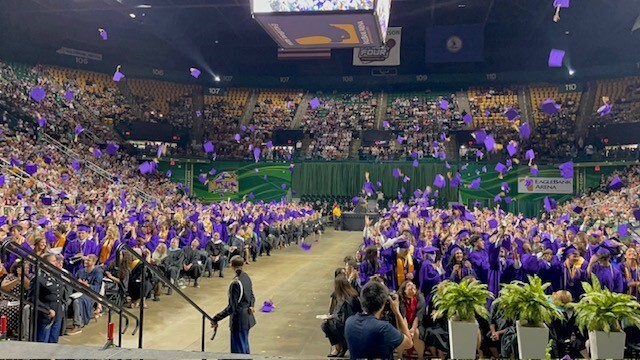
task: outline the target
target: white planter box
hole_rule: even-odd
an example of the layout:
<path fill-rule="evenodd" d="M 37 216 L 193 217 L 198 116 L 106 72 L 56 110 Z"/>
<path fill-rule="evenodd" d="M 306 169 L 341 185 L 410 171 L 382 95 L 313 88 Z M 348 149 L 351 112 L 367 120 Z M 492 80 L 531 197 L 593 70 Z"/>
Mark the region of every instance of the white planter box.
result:
<path fill-rule="evenodd" d="M 449 330 L 449 358 L 454 359 L 476 359 L 477 337 L 478 326 L 477 322 L 468 322 L 452 321 L 450 318 L 448 322 Z"/>
<path fill-rule="evenodd" d="M 591 359 L 624 359 L 624 351 L 626 336 L 625 332 L 611 332 L 607 335 L 605 332 L 597 331 L 589 331 L 590 355 Z"/>
<path fill-rule="evenodd" d="M 549 331 L 547 327 L 531 327 L 521 326 L 520 321 L 516 321 L 517 341 L 518 347 L 519 359 L 544 359 L 546 355 L 546 349 L 549 339 Z"/>

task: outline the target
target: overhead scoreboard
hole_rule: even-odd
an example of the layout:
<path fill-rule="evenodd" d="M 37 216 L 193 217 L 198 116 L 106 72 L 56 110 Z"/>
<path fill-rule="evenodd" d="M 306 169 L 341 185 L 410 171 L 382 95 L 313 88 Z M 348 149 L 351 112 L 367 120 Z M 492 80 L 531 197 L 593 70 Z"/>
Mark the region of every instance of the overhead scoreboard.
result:
<path fill-rule="evenodd" d="M 384 44 L 389 22 L 391 0 L 251 0 L 252 15 L 282 49 L 329 48 L 349 48 L 379 46 Z"/>

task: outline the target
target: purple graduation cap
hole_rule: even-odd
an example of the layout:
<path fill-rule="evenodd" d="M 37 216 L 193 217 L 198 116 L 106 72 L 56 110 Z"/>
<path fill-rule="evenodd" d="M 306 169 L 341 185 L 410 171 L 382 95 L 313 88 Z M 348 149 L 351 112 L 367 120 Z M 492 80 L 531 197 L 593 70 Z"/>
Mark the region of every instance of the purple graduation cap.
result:
<path fill-rule="evenodd" d="M 526 151 L 525 155 L 525 159 L 527 160 L 531 160 L 535 159 L 535 154 L 534 150 L 530 149 Z"/>
<path fill-rule="evenodd" d="M 197 79 L 200 76 L 201 72 L 199 69 L 192 67 L 189 70 L 191 76 Z"/>
<path fill-rule="evenodd" d="M 215 175 L 217 172 L 218 171 L 214 168 L 212 168 L 209 172 L 210 175 Z"/>
<path fill-rule="evenodd" d="M 301 241 L 301 246 L 302 250 L 306 251 L 310 251 L 312 247 L 313 246 L 309 243 L 303 241 L 302 243 Z"/>
<path fill-rule="evenodd" d="M 487 108 L 483 113 L 485 117 L 489 117 L 491 114 L 491 113 Z"/>
<path fill-rule="evenodd" d="M 148 162 L 143 162 L 143 163 L 139 165 L 139 170 L 141 174 L 147 174 L 152 172 L 152 168 L 151 164 L 147 161 Z"/>
<path fill-rule="evenodd" d="M 607 103 L 605 104 L 599 108 L 598 108 L 597 112 L 600 116 L 604 116 L 610 113 L 612 109 L 612 105 L 611 105 Z"/>
<path fill-rule="evenodd" d="M 640 208 L 636 208 L 638 209 L 633 210 L 633 214 L 634 218 L 638 221 L 640 221 Z"/>
<path fill-rule="evenodd" d="M 103 41 L 107 41 L 108 39 L 108 34 L 106 30 L 102 28 L 99 28 L 98 30 L 101 38 L 102 38 Z"/>
<path fill-rule="evenodd" d="M 285 190 L 287 187 L 286 183 L 282 183 L 281 185 L 281 189 Z"/>
<path fill-rule="evenodd" d="M 239 142 L 241 139 L 241 138 L 240 134 L 237 134 L 237 132 L 234 136 L 235 141 Z"/>
<path fill-rule="evenodd" d="M 510 196 L 506 196 L 504 199 L 505 203 L 507 203 L 508 204 L 512 202 L 512 198 Z"/>
<path fill-rule="evenodd" d="M 261 312 L 265 312 L 268 313 L 272 312 L 274 308 L 273 303 L 269 301 L 265 301 L 260 309 Z"/>
<path fill-rule="evenodd" d="M 403 179 L 403 183 L 406 183 L 410 181 L 410 178 L 409 177 L 405 175 Z"/>
<path fill-rule="evenodd" d="M 473 117 L 468 113 L 464 115 L 462 119 L 465 124 L 471 124 L 473 120 Z"/>
<path fill-rule="evenodd" d="M 565 51 L 564 50 L 556 49 L 552 49 L 550 52 L 548 62 L 548 67 L 562 67 L 563 59 L 565 55 Z"/>
<path fill-rule="evenodd" d="M 107 146 L 106 150 L 107 154 L 114 156 L 116 155 L 118 150 L 119 150 L 119 145 L 118 145 L 114 143 L 109 143 Z"/>
<path fill-rule="evenodd" d="M 510 188 L 507 182 L 502 182 L 501 186 L 501 190 L 507 192 L 511 189 Z"/>
<path fill-rule="evenodd" d="M 261 153 L 261 149 L 257 147 L 253 150 L 253 155 L 256 162 L 258 162 L 260 158 Z"/>
<path fill-rule="evenodd" d="M 550 99 L 546 99 L 540 106 L 541 109 L 544 113 L 548 115 L 552 115 L 558 113 L 560 110 L 560 105 L 558 105 L 555 100 Z"/>
<path fill-rule="evenodd" d="M 481 179 L 479 178 L 475 178 L 477 179 L 472 180 L 471 184 L 469 186 L 470 189 L 477 189 L 479 188 L 481 183 Z"/>
<path fill-rule="evenodd" d="M 201 117 L 202 114 L 200 110 L 196 110 L 195 113 L 197 117 Z"/>
<path fill-rule="evenodd" d="M 475 157 L 482 158 L 484 155 L 482 151 L 478 149 L 478 151 L 477 149 L 475 154 L 477 156 Z"/>
<path fill-rule="evenodd" d="M 509 156 L 513 156 L 517 153 L 518 149 L 518 144 L 514 141 L 510 141 L 508 145 L 507 144 L 507 149 Z"/>
<path fill-rule="evenodd" d="M 207 141 L 207 142 L 203 144 L 203 146 L 205 153 L 209 153 L 214 151 L 214 146 L 211 141 Z"/>
<path fill-rule="evenodd" d="M 247 127 L 244 125 L 241 126 L 241 131 L 247 131 Z"/>
<path fill-rule="evenodd" d="M 504 164 L 500 163 L 499 163 L 495 166 L 494 170 L 500 174 L 505 174 L 507 172 L 507 168 Z"/>
<path fill-rule="evenodd" d="M 539 175 L 539 171 L 536 165 L 530 167 L 530 172 L 533 176 L 537 176 Z"/>
<path fill-rule="evenodd" d="M 165 174 L 166 177 L 168 178 L 172 176 L 172 172 L 171 170 L 167 170 Z"/>
<path fill-rule="evenodd" d="M 97 148 L 94 148 L 92 152 L 93 154 L 96 158 L 100 158 L 102 155 L 102 153 L 100 149 L 96 147 Z"/>
<path fill-rule="evenodd" d="M 415 159 L 412 164 L 413 167 L 419 167 L 419 161 L 416 159 Z"/>
<path fill-rule="evenodd" d="M 355 205 L 356 205 L 360 202 L 360 198 L 358 196 L 354 196 L 351 200 L 351 202 Z"/>
<path fill-rule="evenodd" d="M 45 98 L 46 97 L 46 93 L 44 89 L 39 86 L 34 87 L 29 93 L 29 95 L 34 101 L 39 102 Z"/>
<path fill-rule="evenodd" d="M 545 210 L 549 213 L 550 212 L 556 208 L 556 202 L 554 198 L 545 197 L 543 200 Z"/>
<path fill-rule="evenodd" d="M 572 207 L 572 211 L 576 213 L 577 214 L 578 214 L 582 213 L 583 209 L 583 208 L 577 205 L 575 205 Z"/>
<path fill-rule="evenodd" d="M 620 224 L 618 227 L 618 233 L 620 237 L 624 237 L 628 235 L 629 224 Z"/>
<path fill-rule="evenodd" d="M 484 174 L 485 172 L 486 174 L 487 170 L 486 164 L 484 167 L 483 165 L 481 169 Z"/>
<path fill-rule="evenodd" d="M 495 150 L 495 141 L 492 135 L 487 135 L 484 141 L 484 144 L 487 150 L 487 151 L 491 151 Z"/>
<path fill-rule="evenodd" d="M 316 97 L 309 102 L 310 107 L 315 110 L 315 109 L 319 107 L 321 103 L 320 104 L 320 100 Z"/>
<path fill-rule="evenodd" d="M 45 117 L 39 116 L 38 119 L 38 124 L 40 128 L 45 127 L 47 123 L 47 121 Z"/>
<path fill-rule="evenodd" d="M 51 206 L 52 204 L 52 198 L 47 196 L 43 196 L 40 198 L 43 205 L 47 206 Z"/>
<path fill-rule="evenodd" d="M 570 0 L 554 0 L 553 6 L 555 7 L 568 8 L 569 8 L 570 4 Z M 562 359 L 564 360 L 564 358 Z"/>
<path fill-rule="evenodd" d="M 504 114 L 505 118 L 506 116 L 509 121 L 514 121 L 519 115 L 518 111 L 514 108 L 509 108 Z"/>
<path fill-rule="evenodd" d="M 384 129 L 386 129 L 390 127 L 390 126 L 389 122 L 385 120 L 382 124 Z"/>
<path fill-rule="evenodd" d="M 273 143 L 272 141 L 268 141 L 266 144 L 267 149 L 269 149 L 273 148 Z"/>
<path fill-rule="evenodd" d="M 114 81 L 118 82 L 124 78 L 125 78 L 125 75 L 122 73 L 120 71 L 121 66 L 119 64 L 116 68 L 116 70 L 113 76 L 113 81 Z"/>
<path fill-rule="evenodd" d="M 492 218 L 488 220 L 488 224 L 489 228 L 493 229 L 497 228 L 498 224 L 498 221 L 494 218 Z"/>
<path fill-rule="evenodd" d="M 461 182 L 461 174 L 459 173 L 458 172 L 455 176 L 450 179 L 449 186 L 455 188 L 455 187 L 459 187 Z"/>
<path fill-rule="evenodd" d="M 473 132 L 473 135 L 475 139 L 477 144 L 481 144 L 484 143 L 485 140 L 487 135 L 485 130 L 477 130 Z"/>
<path fill-rule="evenodd" d="M 3 174 L 1 174 L 0 177 L 0 187 L 3 187 L 5 184 L 6 180 L 6 176 Z"/>
<path fill-rule="evenodd" d="M 207 181 L 207 175 L 202 173 L 198 175 L 198 179 L 201 183 L 205 184 Z"/>
<path fill-rule="evenodd" d="M 84 128 L 79 124 L 77 125 L 76 126 L 74 130 L 74 134 L 77 135 L 78 135 L 84 131 Z"/>
<path fill-rule="evenodd" d="M 401 172 L 399 168 L 395 168 L 393 169 L 392 170 L 392 176 L 397 178 L 401 176 Z"/>
<path fill-rule="evenodd" d="M 397 138 L 397 142 L 401 144 L 404 142 L 404 138 L 402 136 L 398 136 Z"/>
<path fill-rule="evenodd" d="M 574 174 L 574 162 L 570 161 L 559 165 L 559 169 L 562 177 L 565 179 L 572 179 Z"/>
<path fill-rule="evenodd" d="M 48 218 L 44 218 L 44 217 L 37 220 L 37 224 L 42 227 L 44 227 L 48 225 L 50 221 Z"/>
<path fill-rule="evenodd" d="M 295 166 L 294 164 L 290 164 L 288 168 L 290 172 L 294 172 L 293 171 L 295 167 Z"/>
<path fill-rule="evenodd" d="M 442 99 L 440 102 L 440 108 L 444 110 L 448 110 L 449 108 L 449 103 L 446 99 Z"/>
<path fill-rule="evenodd" d="M 433 185 L 439 188 L 444 188 L 442 187 L 446 186 L 446 181 L 443 175 L 439 174 L 438 173 L 435 177 Z"/>
<path fill-rule="evenodd" d="M 37 164 L 25 164 L 25 172 L 26 172 L 30 175 L 32 175 L 36 173 L 38 169 L 38 168 Z"/>
<path fill-rule="evenodd" d="M 74 93 L 72 90 L 68 90 L 65 92 L 64 99 L 68 101 L 69 101 L 73 99 L 75 94 Z"/>
<path fill-rule="evenodd" d="M 618 190 L 622 189 L 625 185 L 621 179 L 620 180 L 619 176 L 615 176 L 611 181 L 608 186 L 610 190 Z"/>
<path fill-rule="evenodd" d="M 526 138 L 527 140 L 530 136 L 531 132 L 530 124 L 529 126 L 528 122 L 523 122 L 519 128 L 519 133 L 521 138 Z"/>

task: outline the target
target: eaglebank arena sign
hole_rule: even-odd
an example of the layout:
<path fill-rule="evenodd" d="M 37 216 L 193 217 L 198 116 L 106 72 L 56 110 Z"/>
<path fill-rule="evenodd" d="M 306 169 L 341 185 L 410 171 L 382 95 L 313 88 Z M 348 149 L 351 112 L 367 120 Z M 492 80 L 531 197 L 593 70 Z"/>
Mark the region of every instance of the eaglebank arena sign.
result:
<path fill-rule="evenodd" d="M 573 179 L 555 178 L 536 177 L 526 178 L 519 177 L 518 180 L 518 193 L 523 194 L 531 193 L 550 194 L 573 194 Z M 531 180 L 530 184 L 525 183 L 527 179 Z"/>

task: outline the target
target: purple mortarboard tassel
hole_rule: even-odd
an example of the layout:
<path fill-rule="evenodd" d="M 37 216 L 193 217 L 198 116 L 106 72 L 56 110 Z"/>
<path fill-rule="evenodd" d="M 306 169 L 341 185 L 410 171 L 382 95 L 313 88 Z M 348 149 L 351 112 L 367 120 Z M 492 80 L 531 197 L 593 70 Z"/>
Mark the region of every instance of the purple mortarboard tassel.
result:
<path fill-rule="evenodd" d="M 50 206 L 51 206 L 52 202 L 52 201 L 51 197 L 46 197 L 44 196 L 40 198 L 43 205 Z"/>
<path fill-rule="evenodd" d="M 209 153 L 214 151 L 214 146 L 211 141 L 209 141 L 205 143 L 204 142 L 203 146 L 205 153 Z"/>
<path fill-rule="evenodd" d="M 261 149 L 259 148 L 255 148 L 253 151 L 254 158 L 256 162 L 258 162 L 260 158 L 261 153 Z"/>
<path fill-rule="evenodd" d="M 488 110 L 485 110 L 483 114 L 484 114 L 485 117 L 489 117 L 491 114 L 492 113 Z"/>
<path fill-rule="evenodd" d="M 512 198 L 508 196 L 507 195 L 504 199 L 505 203 L 506 203 L 508 204 L 512 202 Z"/>
<path fill-rule="evenodd" d="M 544 203 L 544 207 L 547 212 L 550 212 L 556 208 L 556 203 L 555 199 L 547 197 L 545 197 L 543 201 Z"/>
<path fill-rule="evenodd" d="M 471 189 L 477 189 L 479 188 L 481 183 L 481 179 L 479 178 L 473 179 L 469 187 Z"/>
<path fill-rule="evenodd" d="M 38 168 L 37 164 L 26 164 L 25 167 L 25 172 L 26 172 L 30 175 L 32 175 L 36 173 L 38 169 Z"/>
<path fill-rule="evenodd" d="M 171 170 L 167 170 L 165 174 L 166 177 L 168 178 L 172 176 L 172 172 Z"/>
<path fill-rule="evenodd" d="M 526 187 L 532 186 L 533 185 L 533 181 L 529 178 L 525 178 L 525 182 L 524 183 Z"/>
<path fill-rule="evenodd" d="M 286 183 L 282 183 L 281 185 L 281 189 L 284 189 L 282 190 L 286 189 L 287 186 Z"/>
<path fill-rule="evenodd" d="M 449 102 L 447 100 L 443 99 L 440 102 L 440 108 L 444 110 L 448 110 L 449 108 Z"/>
<path fill-rule="evenodd" d="M 487 135 L 485 130 L 477 130 L 473 132 L 473 134 L 474 136 L 477 144 L 483 144 Z"/>
<path fill-rule="evenodd" d="M 101 38 L 102 38 L 103 42 L 104 41 L 108 40 L 108 34 L 106 30 L 102 28 L 99 28 L 98 30 Z"/>
<path fill-rule="evenodd" d="M 309 103 L 309 104 L 311 107 L 311 109 L 315 109 L 319 107 L 321 103 L 320 104 L 320 100 L 316 97 L 317 98 L 313 98 Z"/>
<path fill-rule="evenodd" d="M 74 130 L 74 134 L 77 135 L 78 135 L 84 131 L 84 128 L 79 124 L 77 125 L 76 126 Z"/>
<path fill-rule="evenodd" d="M 556 49 L 552 49 L 550 52 L 548 62 L 548 67 L 562 67 L 563 59 L 565 55 L 565 51 L 564 50 Z"/>
<path fill-rule="evenodd" d="M 636 220 L 639 221 L 640 221 L 640 208 L 633 210 L 633 215 Z"/>
<path fill-rule="evenodd" d="M 570 161 L 559 165 L 559 169 L 562 177 L 565 179 L 572 179 L 574 174 L 574 162 Z"/>
<path fill-rule="evenodd" d="M 487 167 L 485 166 L 484 165 L 481 169 L 482 172 L 485 173 L 487 172 Z"/>
<path fill-rule="evenodd" d="M 558 113 L 560 110 L 560 105 L 558 105 L 555 101 L 551 99 L 547 99 L 542 103 L 540 107 L 543 112 L 548 115 L 552 115 Z"/>
<path fill-rule="evenodd" d="M 526 160 L 530 160 L 535 159 L 535 154 L 533 150 L 531 149 L 529 150 L 527 150 L 525 154 L 525 158 Z"/>
<path fill-rule="evenodd" d="M 621 236 L 619 237 L 624 237 L 628 235 L 628 232 L 629 224 L 620 224 L 618 227 L 618 234 Z"/>
<path fill-rule="evenodd" d="M 419 167 L 419 162 L 417 159 L 413 161 L 412 166 L 415 167 Z"/>
<path fill-rule="evenodd" d="M 234 137 L 235 140 L 239 142 L 241 138 L 240 134 L 235 134 Z"/>
<path fill-rule="evenodd" d="M 401 172 L 399 168 L 396 168 L 392 169 L 392 176 L 398 178 L 399 176 L 400 178 Z"/>
<path fill-rule="evenodd" d="M 519 115 L 518 111 L 514 108 L 511 108 L 505 112 L 504 116 L 507 117 L 508 120 L 511 121 L 515 120 Z"/>
<path fill-rule="evenodd" d="M 75 94 L 74 93 L 72 90 L 67 90 L 64 96 L 65 100 L 69 101 L 73 99 Z"/>
<path fill-rule="evenodd" d="M 386 129 L 390 127 L 390 126 L 389 122 L 385 120 L 382 124 L 384 129 Z"/>
<path fill-rule="evenodd" d="M 45 117 L 39 117 L 38 120 L 38 124 L 40 128 L 45 127 L 47 123 L 47 121 Z"/>
<path fill-rule="evenodd" d="M 554 0 L 553 6 L 555 7 L 568 8 L 570 5 L 570 0 Z M 562 360 L 567 360 L 563 358 Z M 571 360 L 570 357 L 568 360 Z"/>
<path fill-rule="evenodd" d="M 604 116 L 610 113 L 612 108 L 613 107 L 609 104 L 604 104 L 604 105 L 599 108 L 598 108 L 597 112 L 600 116 Z"/>
<path fill-rule="evenodd" d="M 302 250 L 306 251 L 310 251 L 312 246 L 311 244 L 303 241 L 301 244 L 301 246 Z"/>
<path fill-rule="evenodd" d="M 267 149 L 269 149 L 273 148 L 273 143 L 272 141 L 268 141 L 266 144 Z"/>
<path fill-rule="evenodd" d="M 125 78 L 125 76 L 124 74 L 120 72 L 120 65 L 118 65 L 115 72 L 113 76 L 113 81 L 119 82 L 121 79 Z"/>
<path fill-rule="evenodd" d="M 463 121 L 465 124 L 469 124 L 472 123 L 473 119 L 472 115 L 471 115 L 467 113 L 463 117 Z"/>
<path fill-rule="evenodd" d="M 485 139 L 484 144 L 488 152 L 489 151 L 493 151 L 495 148 L 495 141 L 492 135 L 487 135 L 487 136 Z"/>
<path fill-rule="evenodd" d="M 446 187 L 446 181 L 443 175 L 439 174 L 438 173 L 435 177 L 433 185 L 439 188 L 443 188 L 445 185 Z"/>
<path fill-rule="evenodd" d="M 107 146 L 106 150 L 107 154 L 112 155 L 112 156 L 116 155 L 118 150 L 119 150 L 119 145 L 118 145 L 114 143 L 109 143 Z"/>
<path fill-rule="evenodd" d="M 189 69 L 190 73 L 191 76 L 197 79 L 200 76 L 201 72 L 199 69 L 193 67 Z"/>
<path fill-rule="evenodd" d="M 5 184 L 6 180 L 6 176 L 3 174 L 1 175 L 0 176 L 0 187 L 3 187 Z"/>
<path fill-rule="evenodd" d="M 493 229 L 497 228 L 498 222 L 496 219 L 492 218 L 488 220 L 488 224 L 489 228 Z"/>
<path fill-rule="evenodd" d="M 519 133 L 521 138 L 526 138 L 527 140 L 530 136 L 531 132 L 530 124 L 529 126 L 528 122 L 523 122 L 519 128 Z"/>
<path fill-rule="evenodd" d="M 45 98 L 46 97 L 46 93 L 44 89 L 39 86 L 34 87 L 29 93 L 29 95 L 34 101 L 39 102 Z"/>
<path fill-rule="evenodd" d="M 618 176 L 615 176 L 608 185 L 609 189 L 614 190 L 619 190 L 625 186 L 625 185 L 622 181 Z"/>
<path fill-rule="evenodd" d="M 504 164 L 500 163 L 499 163 L 495 166 L 494 170 L 499 173 L 502 174 L 506 173 L 507 172 L 507 168 Z"/>
<path fill-rule="evenodd" d="M 152 172 L 152 168 L 149 162 L 143 162 L 143 163 L 139 165 L 139 169 L 140 173 L 145 174 L 150 173 Z"/>
<path fill-rule="evenodd" d="M 101 150 L 97 148 L 94 148 L 93 150 L 93 154 L 96 158 L 100 158 L 102 154 Z"/>
<path fill-rule="evenodd" d="M 495 196 L 493 200 L 495 202 L 501 202 L 501 195 L 499 194 Z"/>
<path fill-rule="evenodd" d="M 537 176 L 539 175 L 539 171 L 536 165 L 530 167 L 530 172 L 533 176 Z"/>
<path fill-rule="evenodd" d="M 195 113 L 197 117 L 201 117 L 202 114 L 200 110 L 196 110 Z"/>
<path fill-rule="evenodd" d="M 397 142 L 401 144 L 403 143 L 404 139 L 402 136 L 398 136 L 397 138 Z"/>
<path fill-rule="evenodd" d="M 518 144 L 512 141 L 507 145 L 507 149 L 509 156 L 514 156 L 517 152 L 518 148 Z"/>
<path fill-rule="evenodd" d="M 410 178 L 409 177 L 405 175 L 403 179 L 403 183 L 406 183 L 410 181 Z"/>
<path fill-rule="evenodd" d="M 205 174 L 200 174 L 198 175 L 198 179 L 202 184 L 203 182 L 203 184 L 207 182 L 207 175 Z"/>

